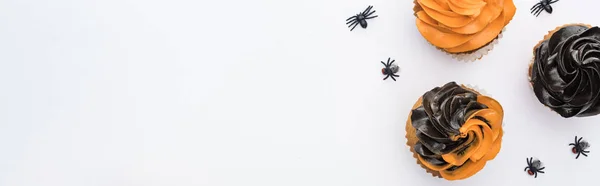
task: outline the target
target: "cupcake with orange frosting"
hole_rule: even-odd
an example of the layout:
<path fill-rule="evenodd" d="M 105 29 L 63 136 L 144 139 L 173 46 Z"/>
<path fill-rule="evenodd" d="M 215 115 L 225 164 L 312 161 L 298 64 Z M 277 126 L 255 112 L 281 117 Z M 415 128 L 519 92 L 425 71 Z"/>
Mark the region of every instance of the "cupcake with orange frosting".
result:
<path fill-rule="evenodd" d="M 445 52 L 450 54 L 455 58 L 462 61 L 473 61 L 486 55 L 501 36 L 501 33 L 506 25 L 510 22 L 516 12 L 516 8 L 512 0 L 415 0 L 414 12 L 416 17 L 416 24 L 419 31 L 426 40 L 431 44 Z"/>
<path fill-rule="evenodd" d="M 414 105 L 409 115 L 406 126 L 406 132 L 407 144 L 420 166 L 432 175 L 449 180 L 460 180 L 468 178 L 481 171 L 488 161 L 494 159 L 500 150 L 503 133 L 502 125 L 503 117 L 503 110 L 501 105 L 495 100 L 463 85 L 458 85 L 453 81 L 441 87 L 437 87 L 425 93 Z"/>

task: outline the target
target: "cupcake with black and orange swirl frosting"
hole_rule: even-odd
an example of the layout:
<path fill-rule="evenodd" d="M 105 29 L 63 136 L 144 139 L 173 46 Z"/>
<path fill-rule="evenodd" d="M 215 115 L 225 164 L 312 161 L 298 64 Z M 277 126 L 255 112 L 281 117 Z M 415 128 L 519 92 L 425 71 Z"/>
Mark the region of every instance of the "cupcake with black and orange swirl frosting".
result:
<path fill-rule="evenodd" d="M 416 26 L 423 37 L 431 44 L 445 52 L 451 54 L 454 58 L 464 61 L 473 61 L 482 57 L 492 49 L 504 28 L 512 19 L 516 11 L 516 8 L 512 0 L 414 0 L 415 5 L 414 10 L 416 18 Z"/>
<path fill-rule="evenodd" d="M 534 57 L 532 62 L 529 67 L 529 72 L 530 82 L 533 88 L 535 95 L 541 103 L 565 118 L 576 117 L 582 117 L 598 115 L 600 111 L 600 28 L 584 24 L 569 24 L 558 27 L 550 32 L 535 46 L 533 51 Z"/>
<path fill-rule="evenodd" d="M 441 87 L 437 87 L 425 93 L 414 105 L 409 115 L 406 126 L 406 132 L 407 144 L 416 159 L 418 164 L 431 174 L 449 180 L 461 180 L 472 176 L 485 167 L 487 161 L 494 159 L 500 150 L 503 131 L 502 127 L 503 115 L 503 110 L 500 104 L 495 100 L 463 85 L 458 85 L 453 81 Z"/>

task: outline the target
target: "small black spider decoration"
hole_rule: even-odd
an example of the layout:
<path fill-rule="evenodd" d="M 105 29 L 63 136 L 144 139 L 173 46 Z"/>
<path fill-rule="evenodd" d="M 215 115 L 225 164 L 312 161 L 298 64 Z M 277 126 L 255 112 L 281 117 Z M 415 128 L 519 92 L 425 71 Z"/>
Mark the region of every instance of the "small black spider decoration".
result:
<path fill-rule="evenodd" d="M 399 77 L 399 75 L 394 74 L 397 73 L 399 71 L 399 67 L 395 64 L 392 64 L 396 61 L 395 60 L 391 60 L 391 58 L 388 58 L 387 63 L 384 63 L 382 60 L 381 62 L 385 67 L 381 69 L 382 74 L 387 76 L 386 77 L 382 79 L 385 80 L 389 77 L 390 77 L 395 81 L 397 80 L 393 77 Z"/>
<path fill-rule="evenodd" d="M 536 16 L 536 17 L 544 10 L 550 14 L 551 14 L 553 10 L 551 6 L 551 4 L 555 3 L 556 2 L 560 0 L 542 0 L 536 4 L 530 9 L 532 14 Z"/>
<path fill-rule="evenodd" d="M 533 157 L 529 158 L 526 158 L 528 166 L 526 167 L 525 167 L 524 171 L 525 171 L 530 175 L 534 176 L 534 178 L 537 178 L 537 174 L 540 173 L 546 173 L 543 171 L 545 168 L 546 167 L 541 167 L 542 165 L 541 161 L 536 159 L 537 160 L 533 160 Z"/>
<path fill-rule="evenodd" d="M 354 16 L 352 16 L 346 20 L 347 22 L 348 28 L 352 27 L 350 31 L 354 30 L 354 29 L 359 23 L 362 28 L 367 28 L 367 24 L 366 20 L 378 17 L 377 15 L 372 16 L 370 16 L 376 12 L 375 10 L 371 11 L 371 10 L 373 7 L 374 6 L 370 6 L 362 12 Z"/>
<path fill-rule="evenodd" d="M 575 137 L 575 143 L 570 143 L 569 146 L 573 146 L 572 151 L 575 154 L 577 154 L 576 159 L 582 154 L 587 157 L 587 154 L 585 154 L 590 152 L 585 150 L 590 146 L 588 142 L 584 140 L 583 142 L 582 139 L 584 137 L 580 137 L 578 140 L 576 135 Z"/>

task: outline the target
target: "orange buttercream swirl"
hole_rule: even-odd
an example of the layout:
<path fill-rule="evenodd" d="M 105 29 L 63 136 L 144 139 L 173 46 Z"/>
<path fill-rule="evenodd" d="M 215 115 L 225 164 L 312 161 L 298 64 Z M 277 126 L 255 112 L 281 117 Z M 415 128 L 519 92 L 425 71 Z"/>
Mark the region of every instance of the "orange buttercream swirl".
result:
<path fill-rule="evenodd" d="M 451 82 L 441 87 L 437 87 L 425 93 L 422 97 L 422 104 L 412 110 L 410 118 L 411 124 L 416 130 L 416 136 L 418 140 L 413 147 L 421 164 L 431 170 L 439 172 L 442 177 L 449 180 L 456 180 L 468 178 L 482 169 L 488 160 L 494 159 L 501 147 L 503 110 L 500 104 L 492 98 L 478 94 Z"/>
<path fill-rule="evenodd" d="M 425 39 L 435 46 L 441 48 L 450 53 L 458 53 L 474 51 L 486 45 L 498 36 L 502 30 L 510 21 L 516 12 L 516 8 L 512 0 L 416 0 L 418 8 L 416 14 L 416 24 L 418 29 Z"/>

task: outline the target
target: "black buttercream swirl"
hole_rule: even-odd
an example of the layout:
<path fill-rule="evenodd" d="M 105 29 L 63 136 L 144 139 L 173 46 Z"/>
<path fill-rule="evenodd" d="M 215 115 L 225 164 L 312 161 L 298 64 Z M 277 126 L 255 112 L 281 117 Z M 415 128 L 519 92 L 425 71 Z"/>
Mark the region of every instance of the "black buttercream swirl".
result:
<path fill-rule="evenodd" d="M 468 142 L 467 138 L 459 138 L 454 140 L 450 139 L 460 134 L 459 130 L 473 112 L 482 109 L 489 108 L 481 103 L 477 102 L 477 94 L 458 85 L 454 82 L 450 82 L 442 87 L 437 87 L 425 93 L 422 98 L 422 105 L 412 111 L 411 119 L 412 125 L 416 130 L 416 135 L 419 140 L 414 146 L 414 150 L 425 160 L 434 165 L 444 165 L 448 163 L 440 156 L 449 153 Z"/>
<path fill-rule="evenodd" d="M 535 58 L 531 70 L 531 82 L 536 96 L 540 102 L 558 113 L 563 117 L 567 118 L 575 116 L 580 117 L 596 115 L 600 113 L 600 104 L 598 104 L 598 96 L 600 93 L 600 28 L 595 27 L 578 26 L 567 26 L 560 29 L 553 34 L 550 39 L 543 41 L 535 51 Z"/>

